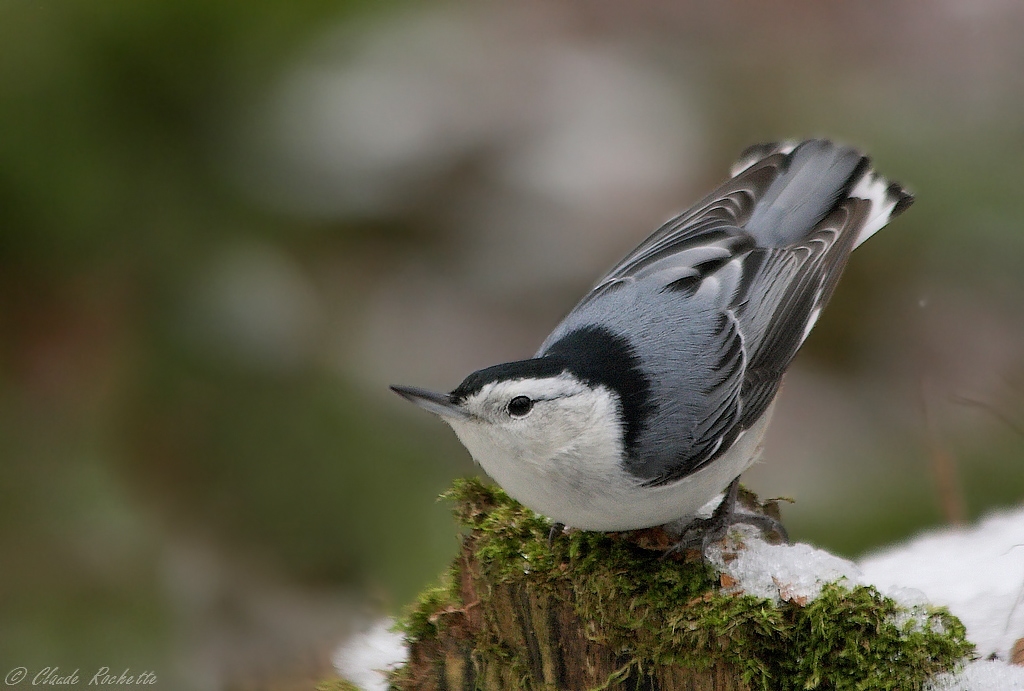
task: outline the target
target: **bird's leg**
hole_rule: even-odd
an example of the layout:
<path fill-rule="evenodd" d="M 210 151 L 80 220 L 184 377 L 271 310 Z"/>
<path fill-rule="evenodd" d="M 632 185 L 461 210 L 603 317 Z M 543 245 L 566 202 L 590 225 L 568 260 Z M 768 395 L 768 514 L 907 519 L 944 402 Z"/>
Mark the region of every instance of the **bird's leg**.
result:
<path fill-rule="evenodd" d="M 550 548 L 553 544 L 555 538 L 563 532 L 565 528 L 565 524 L 558 522 L 554 522 L 549 530 L 548 541 L 548 547 Z"/>
<path fill-rule="evenodd" d="M 739 483 L 739 476 L 731 482 L 726 491 L 725 496 L 710 518 L 694 520 L 685 528 L 678 543 L 671 548 L 666 554 L 700 545 L 702 555 L 706 555 L 708 547 L 713 543 L 724 538 L 732 525 L 743 523 L 755 526 L 765 533 L 777 533 L 785 543 L 789 542 L 788 533 L 780 522 L 769 516 L 761 514 L 752 514 L 736 511 Z"/>
<path fill-rule="evenodd" d="M 732 524 L 731 518 L 736 515 L 735 508 L 738 496 L 739 480 L 738 476 L 729 485 L 721 502 L 708 519 L 699 519 L 692 522 L 682 534 L 679 545 L 694 546 L 699 542 L 702 555 L 706 555 L 708 546 L 713 543 L 724 538 Z"/>

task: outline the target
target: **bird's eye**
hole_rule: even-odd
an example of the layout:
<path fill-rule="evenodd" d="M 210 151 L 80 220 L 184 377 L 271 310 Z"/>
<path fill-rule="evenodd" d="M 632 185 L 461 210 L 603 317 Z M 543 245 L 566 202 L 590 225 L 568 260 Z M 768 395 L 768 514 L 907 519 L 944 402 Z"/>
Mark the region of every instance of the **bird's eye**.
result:
<path fill-rule="evenodd" d="M 510 416 L 516 418 L 522 417 L 528 414 L 534 405 L 534 401 L 525 396 L 518 396 L 511 399 L 507 406 L 507 411 Z"/>

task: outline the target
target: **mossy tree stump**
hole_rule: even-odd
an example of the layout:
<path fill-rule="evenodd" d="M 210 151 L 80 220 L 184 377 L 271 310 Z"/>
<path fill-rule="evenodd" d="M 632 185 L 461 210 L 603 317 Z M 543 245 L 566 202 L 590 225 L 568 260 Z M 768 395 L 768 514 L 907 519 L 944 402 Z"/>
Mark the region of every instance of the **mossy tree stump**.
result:
<path fill-rule="evenodd" d="M 470 538 L 464 541 L 459 559 L 457 601 L 430 614 L 427 621 L 437 629 L 437 635 L 415 639 L 410 648 L 409 676 L 397 685 L 404 689 L 438 690 L 445 689 L 594 689 L 603 688 L 682 689 L 697 691 L 747 691 L 750 687 L 740 681 L 739 671 L 720 661 L 705 669 L 663 664 L 654 669 L 642 669 L 628 651 L 618 651 L 603 641 L 594 622 L 583 619 L 573 606 L 575 593 L 568 579 L 540 586 L 527 580 L 490 581 L 476 556 L 477 540 Z"/>
<path fill-rule="evenodd" d="M 961 624 L 944 610 L 932 609 L 911 615 L 870 587 L 828 585 L 813 602 L 773 602 L 724 590 L 714 571 L 695 554 L 663 558 L 669 539 L 660 529 L 615 535 L 574 531 L 548 542 L 550 524 L 496 490 L 474 481 L 461 481 L 448 496 L 455 501 L 457 519 L 468 528 L 459 554 L 441 586 L 427 590 L 402 622 L 411 653 L 407 665 L 392 675 L 392 687 L 403 691 L 539 689 L 643 689 L 651 691 L 753 691 L 757 689 L 920 689 L 930 674 L 949 669 L 971 652 Z"/>

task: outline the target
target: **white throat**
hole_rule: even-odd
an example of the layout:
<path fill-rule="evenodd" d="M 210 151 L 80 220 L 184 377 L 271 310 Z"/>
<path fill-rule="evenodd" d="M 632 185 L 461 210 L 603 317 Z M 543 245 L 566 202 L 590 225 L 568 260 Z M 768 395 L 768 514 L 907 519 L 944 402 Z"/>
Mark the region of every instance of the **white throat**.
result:
<path fill-rule="evenodd" d="M 514 498 L 537 511 L 558 520 L 565 514 L 574 515 L 590 506 L 607 500 L 607 490 L 622 473 L 623 449 L 618 397 L 603 386 L 589 387 L 567 373 L 552 378 L 491 383 L 467 402 L 467 408 L 474 413 L 473 419 L 446 419 L 476 462 Z M 507 401 L 519 395 L 526 395 L 535 401 L 533 410 L 523 419 L 510 419 L 502 410 Z"/>

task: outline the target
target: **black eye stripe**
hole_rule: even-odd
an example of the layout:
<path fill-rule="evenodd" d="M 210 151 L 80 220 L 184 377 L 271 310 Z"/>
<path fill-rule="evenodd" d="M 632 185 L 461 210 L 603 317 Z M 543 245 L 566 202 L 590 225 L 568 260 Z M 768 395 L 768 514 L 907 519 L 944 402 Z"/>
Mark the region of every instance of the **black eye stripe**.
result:
<path fill-rule="evenodd" d="M 506 407 L 508 414 L 512 417 L 522 417 L 529 413 L 535 402 L 526 396 L 517 396 L 510 400 Z"/>

